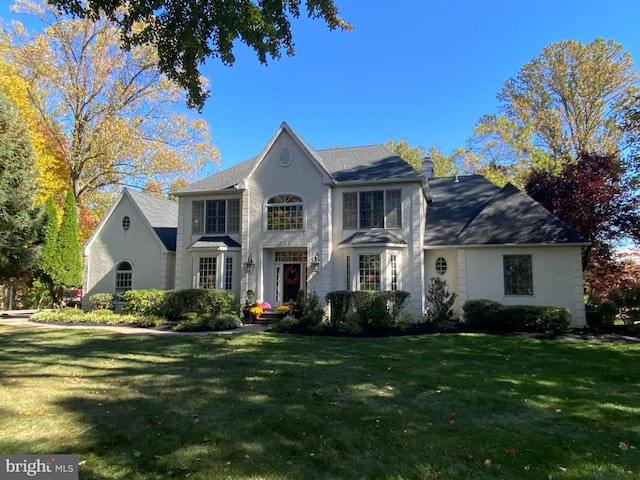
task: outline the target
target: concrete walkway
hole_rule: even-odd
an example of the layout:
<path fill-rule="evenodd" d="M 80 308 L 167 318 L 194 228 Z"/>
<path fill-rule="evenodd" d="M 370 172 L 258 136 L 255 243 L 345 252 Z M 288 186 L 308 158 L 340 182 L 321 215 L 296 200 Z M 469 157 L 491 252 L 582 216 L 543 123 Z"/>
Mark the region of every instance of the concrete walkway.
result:
<path fill-rule="evenodd" d="M 51 324 L 31 322 L 30 317 L 36 310 L 13 310 L 11 311 L 0 311 L 0 325 L 17 327 L 50 328 L 77 329 L 100 329 L 123 334 L 152 335 L 189 335 L 193 336 L 234 334 L 261 331 L 266 331 L 269 327 L 265 325 L 245 324 L 236 329 L 220 331 L 192 332 L 177 332 L 164 328 L 146 328 L 123 326 L 95 325 L 69 325 Z"/>

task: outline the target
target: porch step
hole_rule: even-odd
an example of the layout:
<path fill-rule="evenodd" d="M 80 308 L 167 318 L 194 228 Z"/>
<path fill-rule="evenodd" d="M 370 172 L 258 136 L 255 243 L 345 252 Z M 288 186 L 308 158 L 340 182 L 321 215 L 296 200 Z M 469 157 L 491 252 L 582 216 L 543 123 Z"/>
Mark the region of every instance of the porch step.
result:
<path fill-rule="evenodd" d="M 256 319 L 251 318 L 251 324 L 269 325 L 276 322 L 280 318 L 275 310 L 268 310 L 263 312 L 260 316 L 260 318 Z"/>

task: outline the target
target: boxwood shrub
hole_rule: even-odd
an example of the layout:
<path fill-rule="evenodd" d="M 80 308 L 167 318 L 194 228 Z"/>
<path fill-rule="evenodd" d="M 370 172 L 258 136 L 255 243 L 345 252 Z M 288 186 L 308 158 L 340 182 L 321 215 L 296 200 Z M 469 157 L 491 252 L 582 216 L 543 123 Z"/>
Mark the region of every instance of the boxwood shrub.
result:
<path fill-rule="evenodd" d="M 138 315 L 147 315 L 162 316 L 162 307 L 165 290 L 149 289 L 147 290 L 132 290 L 126 291 L 123 295 L 125 303 L 122 311 L 127 314 Z"/>
<path fill-rule="evenodd" d="M 568 309 L 554 306 L 542 306 L 522 305 L 506 306 L 491 300 L 477 299 L 467 301 L 463 306 L 466 324 L 473 329 L 494 332 L 524 332 L 547 333 L 559 333 L 569 330 L 571 323 L 571 315 Z"/>
<path fill-rule="evenodd" d="M 97 310 L 104 309 L 113 310 L 113 295 L 110 293 L 97 293 L 90 296 L 89 298 L 92 310 Z"/>
<path fill-rule="evenodd" d="M 463 306 L 465 324 L 474 329 L 490 331 L 509 331 L 512 326 L 507 324 L 506 319 L 506 313 L 503 305 L 495 301 L 484 299 L 476 299 L 467 301 Z"/>
<path fill-rule="evenodd" d="M 210 314 L 214 317 L 219 317 L 225 314 L 238 314 L 239 306 L 233 294 L 225 290 L 213 289 L 198 289 L 162 290 L 151 289 L 147 290 L 128 290 L 124 295 L 125 304 L 123 308 L 123 313 L 139 316 L 161 317 L 173 322 L 183 319 L 183 315 L 190 312 L 198 314 Z"/>
<path fill-rule="evenodd" d="M 337 326 L 344 323 L 345 319 L 352 306 L 352 292 L 344 290 L 328 292 L 325 298 L 331 307 L 331 319 L 330 317 L 331 324 Z"/>
<path fill-rule="evenodd" d="M 391 327 L 397 324 L 402 311 L 406 306 L 411 295 L 408 291 L 346 291 L 342 290 L 330 292 L 325 297 L 331 308 L 331 325 L 341 328 L 348 324 L 350 328 L 357 324 L 360 330 L 383 329 Z"/>

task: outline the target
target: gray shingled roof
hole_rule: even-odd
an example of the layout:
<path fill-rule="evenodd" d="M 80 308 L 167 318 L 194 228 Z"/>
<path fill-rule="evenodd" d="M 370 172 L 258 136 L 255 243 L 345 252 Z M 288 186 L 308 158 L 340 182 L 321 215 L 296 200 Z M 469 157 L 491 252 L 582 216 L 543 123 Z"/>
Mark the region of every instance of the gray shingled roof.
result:
<path fill-rule="evenodd" d="M 421 181 L 424 177 L 406 162 L 396 155 L 383 145 L 331 149 L 315 151 L 316 157 L 324 169 L 338 182 L 369 182 L 392 181 Z M 189 185 L 175 192 L 177 195 L 191 193 L 217 191 L 233 188 L 242 181 L 251 170 L 258 157 L 253 158 Z"/>
<path fill-rule="evenodd" d="M 342 245 L 350 244 L 351 245 L 376 244 L 398 244 L 405 245 L 408 243 L 393 233 L 383 229 L 372 229 L 361 232 L 357 232 L 341 242 L 339 243 Z"/>
<path fill-rule="evenodd" d="M 238 248 L 242 246 L 239 243 L 228 236 L 202 236 L 187 248 L 189 249 L 212 248 L 218 248 L 229 247 Z"/>
<path fill-rule="evenodd" d="M 178 202 L 156 197 L 152 195 L 146 194 L 125 188 L 126 191 L 145 217 L 153 229 L 165 246 L 170 251 L 176 251 L 176 246 L 178 215 Z"/>
<path fill-rule="evenodd" d="M 405 161 L 383 145 L 373 145 L 360 147 L 340 148 L 316 151 L 325 168 L 337 182 L 369 182 L 392 181 L 419 181 L 424 180 L 424 176 Z"/>
<path fill-rule="evenodd" d="M 217 173 L 195 182 L 180 189 L 174 193 L 179 194 L 216 191 L 230 189 L 242 181 L 245 176 L 251 169 L 258 157 L 253 158 L 223 170 Z"/>
<path fill-rule="evenodd" d="M 429 183 L 434 201 L 428 205 L 425 241 L 425 246 L 464 245 L 521 244 L 561 244 L 588 243 L 583 237 L 545 209 L 526 194 L 509 184 L 501 188 L 479 175 L 430 179 Z"/>

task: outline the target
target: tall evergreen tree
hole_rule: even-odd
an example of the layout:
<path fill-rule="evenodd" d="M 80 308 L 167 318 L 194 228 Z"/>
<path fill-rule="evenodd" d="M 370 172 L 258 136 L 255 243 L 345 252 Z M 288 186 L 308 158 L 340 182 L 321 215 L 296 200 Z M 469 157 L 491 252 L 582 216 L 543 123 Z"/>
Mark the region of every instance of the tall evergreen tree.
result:
<path fill-rule="evenodd" d="M 79 231 L 76 208 L 75 196 L 72 188 L 70 188 L 65 201 L 62 220 L 58 236 L 58 243 L 57 248 L 59 256 L 60 265 L 60 269 L 58 273 L 58 283 L 65 287 L 76 287 L 82 285 L 82 279 L 83 271 L 81 250 L 79 240 Z"/>
<path fill-rule="evenodd" d="M 33 196 L 36 191 L 34 169 L 35 160 L 27 128 L 20 116 L 17 109 L 4 94 L 0 93 L 0 278 L 21 277 L 34 267 L 39 258 L 38 235 L 41 224 L 40 212 L 33 207 Z"/>
<path fill-rule="evenodd" d="M 37 276 L 43 284 L 47 286 L 49 292 L 52 298 L 57 300 L 58 292 L 55 283 L 56 276 L 61 267 L 61 262 L 58 247 L 58 238 L 59 230 L 57 210 L 53 199 L 50 195 L 45 204 L 44 217 L 44 235 L 43 244 L 41 249 L 42 259 Z"/>

